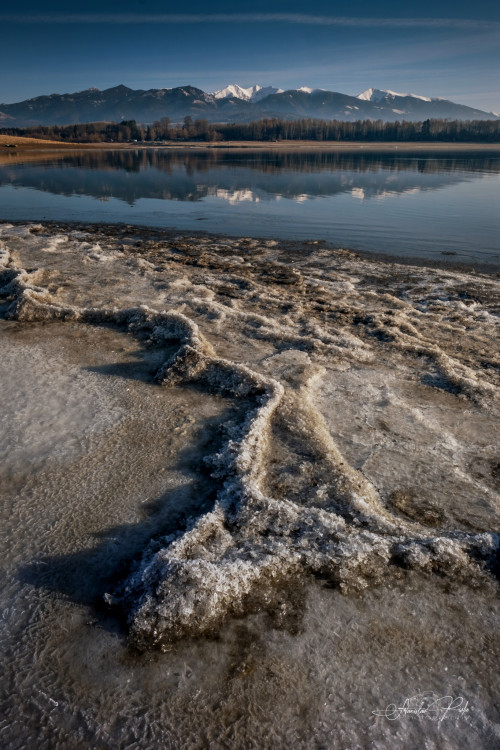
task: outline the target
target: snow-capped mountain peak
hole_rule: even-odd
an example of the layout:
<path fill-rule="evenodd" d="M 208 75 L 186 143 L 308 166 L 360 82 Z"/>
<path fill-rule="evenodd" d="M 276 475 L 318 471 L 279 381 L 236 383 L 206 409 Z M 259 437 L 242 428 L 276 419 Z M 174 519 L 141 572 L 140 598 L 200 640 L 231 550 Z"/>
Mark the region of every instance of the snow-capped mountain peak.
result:
<path fill-rule="evenodd" d="M 255 86 L 254 89 L 256 89 L 255 93 L 252 95 L 251 100 L 253 102 L 257 102 L 266 97 L 273 94 L 279 94 L 284 92 L 284 89 L 271 86 L 262 87 L 260 86 Z"/>
<path fill-rule="evenodd" d="M 278 88 L 271 86 L 264 87 L 259 85 L 255 85 L 247 88 L 242 87 L 237 84 L 230 84 L 224 88 L 212 93 L 215 99 L 237 98 L 246 101 L 256 102 L 271 94 L 283 93 L 283 89 Z"/>
<path fill-rule="evenodd" d="M 213 93 L 214 99 L 236 98 L 244 100 L 250 100 L 253 94 L 255 94 L 261 87 L 259 85 L 246 88 L 241 87 L 237 84 L 231 84 L 222 89 L 214 92 Z"/>
<path fill-rule="evenodd" d="M 409 93 L 399 93 L 389 90 L 382 90 L 374 88 L 369 88 L 357 96 L 358 99 L 373 102 L 378 102 L 387 98 L 388 96 L 393 97 L 408 97 L 418 99 L 427 102 L 432 102 L 431 98 Z"/>
<path fill-rule="evenodd" d="M 284 89 L 271 86 L 254 85 L 246 88 L 236 84 L 231 84 L 210 94 L 216 99 L 225 99 L 234 98 L 254 103 L 259 101 L 272 94 L 279 94 L 284 92 Z M 435 99 L 415 94 L 409 93 L 400 93 L 390 90 L 384 90 L 373 88 L 369 88 L 356 97 L 361 100 L 377 103 L 394 98 L 403 98 L 407 97 L 420 100 L 426 102 L 431 102 Z M 291 90 L 308 94 L 324 91 L 324 89 L 302 86 Z"/>

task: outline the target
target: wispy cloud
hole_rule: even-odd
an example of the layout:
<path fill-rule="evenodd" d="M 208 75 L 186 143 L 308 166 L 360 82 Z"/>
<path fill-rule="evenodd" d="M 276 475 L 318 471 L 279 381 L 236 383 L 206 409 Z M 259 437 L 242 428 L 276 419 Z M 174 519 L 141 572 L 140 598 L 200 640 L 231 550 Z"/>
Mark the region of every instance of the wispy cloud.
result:
<path fill-rule="evenodd" d="M 0 14 L 0 21 L 17 23 L 70 24 L 194 24 L 217 23 L 286 23 L 290 24 L 353 27 L 433 28 L 464 29 L 500 29 L 500 22 L 487 20 L 446 18 L 378 18 L 313 15 L 297 13 L 230 13 L 208 14 L 108 14 L 84 14 L 80 13 L 70 14 L 30 14 Z"/>

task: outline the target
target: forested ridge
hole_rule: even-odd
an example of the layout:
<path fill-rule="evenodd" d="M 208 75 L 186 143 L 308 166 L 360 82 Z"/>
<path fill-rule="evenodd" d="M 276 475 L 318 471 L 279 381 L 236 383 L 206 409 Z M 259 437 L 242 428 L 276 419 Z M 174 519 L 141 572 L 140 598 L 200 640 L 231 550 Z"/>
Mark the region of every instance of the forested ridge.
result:
<path fill-rule="evenodd" d="M 471 121 L 430 119 L 420 122 L 397 121 L 393 122 L 366 120 L 351 122 L 305 118 L 292 121 L 276 118 L 264 119 L 246 124 L 209 123 L 205 120 L 186 117 L 182 124 L 172 123 L 168 117 L 148 125 L 142 125 L 133 120 L 111 123 L 100 122 L 60 126 L 36 126 L 25 128 L 1 128 L 1 134 L 70 142 L 93 143 L 124 143 L 128 142 L 155 143 L 166 141 L 182 142 L 186 141 L 213 142 L 238 141 L 265 141 L 270 142 L 302 140 L 333 142 L 337 141 L 408 142 L 458 142 L 493 143 L 500 142 L 500 120 L 477 120 Z"/>

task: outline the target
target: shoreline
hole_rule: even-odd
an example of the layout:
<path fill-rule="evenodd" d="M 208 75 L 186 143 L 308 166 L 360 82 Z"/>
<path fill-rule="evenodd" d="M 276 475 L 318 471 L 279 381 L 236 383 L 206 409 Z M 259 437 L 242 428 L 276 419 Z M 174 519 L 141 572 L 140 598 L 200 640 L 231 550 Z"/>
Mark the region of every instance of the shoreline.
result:
<path fill-rule="evenodd" d="M 184 149 L 211 150 L 230 149 L 253 150 L 278 150 L 347 151 L 351 150 L 384 151 L 454 151 L 500 151 L 500 143 L 428 142 L 417 141 L 413 142 L 335 141 L 320 141 L 304 140 L 271 142 L 267 141 L 239 141 L 213 142 L 184 141 L 186 142 L 168 141 L 161 143 L 112 143 L 108 142 L 98 143 L 74 143 L 32 138 L 24 136 L 5 135 L 0 132 L 0 151 L 4 154 L 9 146 L 15 146 L 9 153 L 23 153 L 27 151 L 76 150 L 139 150 L 150 149 L 158 150 L 169 149 L 180 150 Z"/>
<path fill-rule="evenodd" d="M 458 273 L 475 274 L 479 273 L 490 277 L 500 277 L 500 268 L 496 265 L 479 261 L 466 263 L 452 259 L 448 254 L 441 259 L 421 258 L 417 256 L 405 257 L 342 247 L 324 239 L 313 237 L 306 239 L 291 240 L 274 236 L 251 238 L 262 242 L 275 241 L 281 250 L 287 250 L 292 254 L 309 252 L 313 249 L 329 250 L 346 254 L 353 258 L 359 257 L 362 261 L 386 265 L 398 265 L 410 267 L 427 268 Z M 193 238 L 216 240 L 235 243 L 248 237 L 244 235 L 231 235 L 200 230 L 186 230 L 173 227 L 155 227 L 138 224 L 127 224 L 123 222 L 95 222 L 44 220 L 14 220 L 0 219 L 0 227 L 6 224 L 17 226 L 29 224 L 39 224 L 52 230 L 75 231 L 75 230 L 100 232 L 109 236 L 113 236 L 122 233 L 125 228 L 128 232 L 142 237 L 169 240 L 180 237 L 184 239 Z"/>

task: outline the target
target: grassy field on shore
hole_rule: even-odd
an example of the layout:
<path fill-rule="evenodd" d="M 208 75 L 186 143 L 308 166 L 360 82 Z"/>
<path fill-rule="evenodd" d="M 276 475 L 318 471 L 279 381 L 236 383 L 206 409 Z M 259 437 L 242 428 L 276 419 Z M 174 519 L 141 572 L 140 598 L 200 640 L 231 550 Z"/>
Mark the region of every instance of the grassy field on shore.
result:
<path fill-rule="evenodd" d="M 0 147 L 7 147 L 10 145 L 14 145 L 20 148 L 35 148 L 51 146 L 62 146 L 66 147 L 72 145 L 64 142 L 58 141 L 47 140 L 18 136 L 0 134 Z"/>

